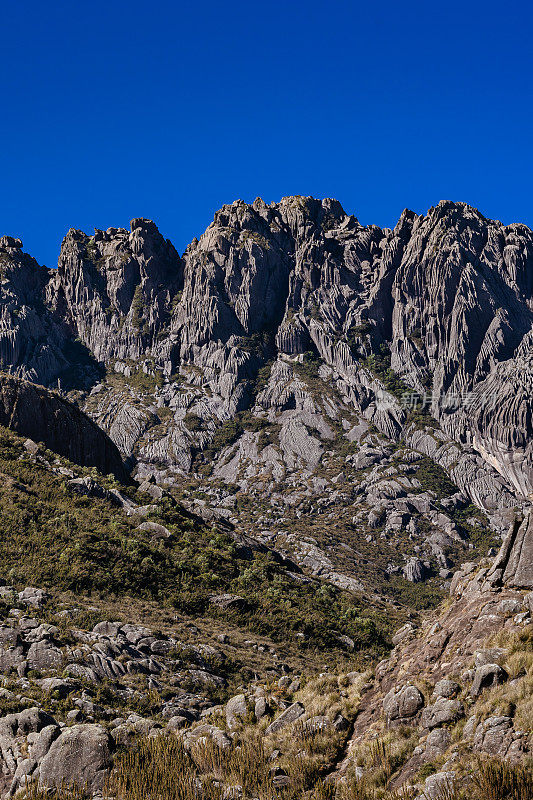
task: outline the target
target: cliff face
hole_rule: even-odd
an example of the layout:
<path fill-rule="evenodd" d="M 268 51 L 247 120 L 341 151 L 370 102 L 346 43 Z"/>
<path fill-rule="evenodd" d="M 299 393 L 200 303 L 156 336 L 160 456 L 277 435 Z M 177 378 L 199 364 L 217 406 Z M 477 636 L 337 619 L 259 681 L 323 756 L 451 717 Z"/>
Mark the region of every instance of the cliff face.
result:
<path fill-rule="evenodd" d="M 131 233 L 121 229 L 98 230 L 92 238 L 79 231 L 70 230 L 63 242 L 57 269 L 47 289 L 47 303 L 75 337 L 79 338 L 99 362 L 107 363 L 115 358 L 136 359 L 153 348 L 161 331 L 168 325 L 172 301 L 181 287 L 183 268 L 180 258 L 169 241 L 164 240 L 154 223 L 143 219 L 136 219 L 131 222 Z"/>
<path fill-rule="evenodd" d="M 94 467 L 104 474 L 113 474 L 119 481 L 128 482 L 128 475 L 116 446 L 100 428 L 74 405 L 63 398 L 41 387 L 6 374 L 0 376 L 0 425 L 10 429 L 37 442 L 43 442 L 47 448 L 82 466 Z"/>
<path fill-rule="evenodd" d="M 216 424 L 255 401 L 250 387 L 259 368 L 268 361 L 294 359 L 311 350 L 330 368 L 352 406 L 359 408 L 387 435 L 398 433 L 403 414 L 397 403 L 387 409 L 371 407 L 376 398 L 361 360 L 387 346 L 391 368 L 425 398 L 449 438 L 473 447 L 522 497 L 533 490 L 531 459 L 531 331 L 533 320 L 533 246 L 531 230 L 522 225 L 503 226 L 465 205 L 443 202 L 421 217 L 405 211 L 394 230 L 362 226 L 335 201 L 296 197 L 268 206 L 258 199 L 251 207 L 239 201 L 222 209 L 199 241 L 192 243 L 181 260 L 152 222 L 134 219 L 131 233 L 113 228 L 89 238 L 72 230 L 63 243 L 57 271 L 46 288 L 47 304 L 100 362 L 149 358 L 167 375 L 193 368 L 212 391 L 211 397 L 204 397 L 206 418 Z"/>
<path fill-rule="evenodd" d="M 71 230 L 63 241 L 57 271 L 42 269 L 8 236 L 0 241 L 2 265 L 0 352 L 4 369 L 44 385 L 81 390 L 74 397 L 116 443 L 123 457 L 133 457 L 139 478 L 152 474 L 172 485 L 186 473 L 207 484 L 208 501 L 230 518 L 235 487 L 259 499 L 249 523 L 264 525 L 265 537 L 275 536 L 278 520 L 319 513 L 332 524 L 345 513 L 343 525 L 363 527 L 366 536 L 406 530 L 408 515 L 426 515 L 411 537 L 422 537 L 427 550 L 428 532 L 454 537 L 452 509 L 472 500 L 501 532 L 507 524 L 506 509 L 529 502 L 533 493 L 532 426 L 533 234 L 526 226 L 492 221 L 464 203 L 441 202 L 422 217 L 406 210 L 393 230 L 361 225 L 335 201 L 292 196 L 270 205 L 237 201 L 221 209 L 200 239 L 193 241 L 181 258 L 150 220 L 134 219 L 129 230 L 111 228 L 91 236 Z M 459 493 L 446 512 L 437 496 L 424 496 L 419 470 L 410 485 L 409 471 L 421 456 L 433 460 L 453 481 L 446 498 Z M 335 519 L 327 509 L 326 493 L 334 497 Z M 394 452 L 401 440 L 403 461 Z"/>

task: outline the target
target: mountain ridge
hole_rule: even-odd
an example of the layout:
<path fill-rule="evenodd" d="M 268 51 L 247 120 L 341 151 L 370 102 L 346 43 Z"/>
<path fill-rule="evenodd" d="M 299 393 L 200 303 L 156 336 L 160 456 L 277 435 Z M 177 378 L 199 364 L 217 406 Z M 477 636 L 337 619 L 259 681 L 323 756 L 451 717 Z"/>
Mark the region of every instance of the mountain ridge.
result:
<path fill-rule="evenodd" d="M 184 479 L 191 480 L 217 514 L 242 519 L 232 511 L 242 494 L 257 498 L 257 510 L 248 514 L 247 531 L 271 541 L 286 540 L 285 518 L 297 523 L 308 505 L 328 519 L 326 493 L 343 519 L 338 540 L 356 539 L 359 552 L 366 538 L 383 537 L 392 544 L 406 532 L 417 544 L 409 557 L 421 561 L 414 571 L 394 558 L 378 568 L 418 575 L 447 569 L 447 550 L 465 549 L 472 532 L 457 523 L 410 479 L 408 464 L 428 457 L 449 477 L 464 500 L 450 500 L 455 515 L 470 501 L 486 514 L 495 533 L 506 531 L 513 508 L 530 503 L 533 480 L 531 345 L 533 334 L 533 235 L 526 226 L 489 220 L 467 204 L 442 201 L 424 216 L 405 210 L 393 230 L 361 225 L 336 200 L 291 197 L 268 205 L 258 198 L 251 206 L 241 201 L 221 207 L 207 231 L 180 256 L 152 221 L 138 218 L 126 229 L 97 230 L 93 237 L 72 229 L 63 240 L 58 269 L 45 271 L 21 251 L 20 241 L 3 237 L 0 336 L 2 366 L 28 380 L 60 387 L 109 434 L 139 481 L 151 475 L 182 493 Z M 338 567 L 345 559 L 337 545 L 333 560 L 321 546 L 321 534 L 298 555 L 320 572 L 361 580 L 355 556 L 347 573 Z M 396 472 L 399 448 L 406 452 L 400 478 L 385 479 Z M 415 530 L 406 531 L 408 515 L 416 511 Z M 289 549 L 301 546 L 300 533 Z"/>

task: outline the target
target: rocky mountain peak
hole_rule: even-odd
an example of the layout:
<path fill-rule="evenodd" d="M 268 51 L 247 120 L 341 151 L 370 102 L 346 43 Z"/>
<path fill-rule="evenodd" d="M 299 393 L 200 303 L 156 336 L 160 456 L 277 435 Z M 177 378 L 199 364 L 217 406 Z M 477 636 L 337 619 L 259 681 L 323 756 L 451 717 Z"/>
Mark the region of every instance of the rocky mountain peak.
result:
<path fill-rule="evenodd" d="M 5 235 L 0 238 L 0 250 L 22 250 L 22 243 L 21 239 L 10 236 Z"/>
<path fill-rule="evenodd" d="M 151 220 L 135 218 L 129 227 L 94 231 L 94 236 L 70 230 L 62 245 L 57 272 L 43 270 L 15 247 L 5 257 L 40 276 L 17 285 L 4 283 L 3 364 L 19 375 L 44 384 L 84 390 L 80 402 L 115 442 L 141 478 L 151 474 L 172 484 L 211 468 L 211 480 L 257 494 L 269 505 L 269 535 L 277 535 L 276 520 L 303 513 L 330 490 L 347 511 L 342 526 L 355 525 L 366 538 L 406 529 L 412 494 L 424 519 L 406 534 L 419 550 L 408 554 L 421 563 L 406 571 L 413 576 L 436 574 L 450 568 L 439 523 L 438 497 L 421 497 L 417 484 L 377 488 L 389 476 L 395 485 L 398 473 L 392 449 L 405 446 L 405 470 L 419 458 L 433 460 L 452 482 L 446 499 L 459 493 L 488 514 L 496 532 L 506 527 L 505 509 L 527 503 L 533 489 L 530 359 L 533 330 L 533 244 L 531 231 L 524 225 L 502 226 L 464 203 L 442 201 L 422 216 L 405 209 L 393 230 L 361 225 L 335 200 L 293 196 L 274 203 L 236 201 L 221 208 L 205 232 L 180 256 Z M 390 570 L 408 569 L 391 552 Z M 223 489 L 216 502 L 232 503 Z"/>

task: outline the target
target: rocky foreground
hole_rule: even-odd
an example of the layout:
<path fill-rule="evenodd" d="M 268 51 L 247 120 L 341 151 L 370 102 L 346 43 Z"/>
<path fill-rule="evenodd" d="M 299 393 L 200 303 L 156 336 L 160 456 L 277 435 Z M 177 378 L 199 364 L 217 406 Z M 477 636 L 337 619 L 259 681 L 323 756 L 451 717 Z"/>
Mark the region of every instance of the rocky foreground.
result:
<path fill-rule="evenodd" d="M 187 643 L 178 639 L 175 631 L 164 634 L 139 624 L 102 620 L 89 630 L 76 626 L 82 611 L 30 586 L 19 592 L 4 584 L 0 593 L 6 608 L 0 629 L 0 669 L 4 677 L 1 693 L 0 742 L 3 797 L 15 795 L 31 779 L 43 787 L 60 787 L 66 783 L 85 787 L 91 796 L 101 796 L 118 753 L 141 737 L 176 736 L 188 752 L 209 741 L 214 748 L 229 752 L 254 736 L 272 764 L 264 788 L 274 791 L 311 789 L 294 770 L 294 752 L 314 767 L 309 774 L 341 787 L 352 781 L 372 781 L 384 766 L 373 753 L 376 741 L 385 745 L 386 782 L 393 786 L 410 785 L 438 799 L 439 789 L 465 774 L 470 757 L 484 753 L 511 762 L 527 762 L 531 755 L 532 634 L 533 592 L 508 586 L 503 577 L 508 566 L 531 554 L 533 527 L 528 519 L 521 548 L 510 534 L 495 562 L 484 565 L 468 564 L 454 576 L 450 603 L 442 612 L 423 621 L 419 628 L 408 622 L 393 636 L 393 653 L 372 672 L 324 673 L 320 676 L 298 674 L 288 665 L 279 663 L 246 684 L 223 705 L 213 700 L 213 693 L 227 686 L 225 662 L 244 648 L 268 649 L 252 640 L 243 643 L 233 640 L 233 633 L 221 633 L 203 641 L 200 630 L 189 626 Z M 324 752 L 317 756 L 316 738 L 325 740 Z"/>

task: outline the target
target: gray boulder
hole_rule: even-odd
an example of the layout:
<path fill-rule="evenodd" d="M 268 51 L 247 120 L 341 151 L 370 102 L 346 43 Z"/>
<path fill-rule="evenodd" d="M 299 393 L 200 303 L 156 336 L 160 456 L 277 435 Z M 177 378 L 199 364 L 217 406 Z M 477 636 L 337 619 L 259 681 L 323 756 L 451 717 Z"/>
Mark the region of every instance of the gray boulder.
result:
<path fill-rule="evenodd" d="M 109 734 L 100 724 L 79 724 L 63 730 L 57 739 L 52 744 L 40 763 L 39 776 L 39 785 L 48 788 L 55 788 L 65 785 L 83 787 L 95 793 L 103 788 L 105 777 L 110 768 L 113 742 Z"/>
<path fill-rule="evenodd" d="M 504 683 L 508 678 L 508 674 L 502 667 L 497 664 L 486 664 L 476 669 L 473 682 L 470 693 L 473 698 L 477 697 L 485 689 Z"/>
<path fill-rule="evenodd" d="M 439 697 L 434 704 L 426 707 L 422 713 L 420 723 L 423 728 L 434 729 L 450 722 L 454 722 L 464 715 L 464 709 L 462 703 L 457 700 Z"/>
<path fill-rule="evenodd" d="M 33 587 L 27 587 L 18 594 L 19 602 L 35 608 L 42 608 L 48 597 L 48 595 L 46 591 L 42 589 Z"/>
<path fill-rule="evenodd" d="M 451 741 L 451 732 L 446 728 L 435 728 L 427 736 L 424 755 L 426 760 L 432 760 L 445 752 Z"/>
<path fill-rule="evenodd" d="M 274 733 L 295 722 L 303 716 L 305 712 L 304 706 L 301 703 L 297 702 L 291 705 L 276 718 L 266 729 L 265 734 L 267 736 Z"/>
<path fill-rule="evenodd" d="M 533 515 L 530 510 L 521 522 L 518 518 L 513 522 L 488 575 L 490 582 L 495 585 L 505 585 L 518 588 L 533 589 Z"/>
<path fill-rule="evenodd" d="M 238 726 L 240 722 L 244 721 L 248 713 L 246 698 L 244 694 L 240 694 L 233 697 L 227 702 L 225 711 L 227 724 L 230 730 Z"/>
<path fill-rule="evenodd" d="M 427 570 L 423 562 L 417 558 L 410 558 L 403 569 L 403 574 L 405 579 L 413 583 L 422 582 L 426 576 Z"/>
<path fill-rule="evenodd" d="M 441 800 L 442 797 L 451 796 L 455 785 L 456 777 L 454 772 L 444 771 L 431 775 L 425 780 L 423 793 L 420 797 L 420 800 Z"/>
<path fill-rule="evenodd" d="M 455 681 L 447 679 L 443 679 L 438 681 L 434 688 L 434 694 L 439 697 L 448 698 L 452 698 L 458 694 L 460 690 L 460 687 Z"/>
<path fill-rule="evenodd" d="M 185 732 L 183 736 L 183 740 L 185 747 L 189 749 L 195 745 L 207 740 L 210 740 L 221 749 L 227 749 L 231 744 L 231 740 L 224 731 L 214 725 L 206 724 L 201 724 L 192 729 Z"/>
<path fill-rule="evenodd" d="M 47 640 L 41 640 L 30 645 L 26 658 L 29 669 L 34 669 L 40 671 L 52 670 L 57 669 L 61 666 L 63 658 L 60 649 Z"/>
<path fill-rule="evenodd" d="M 416 715 L 424 705 L 424 699 L 422 694 L 418 688 L 411 684 L 408 684 L 400 688 L 391 690 L 386 696 L 383 701 L 383 710 L 388 722 L 393 722 L 410 719 Z"/>

